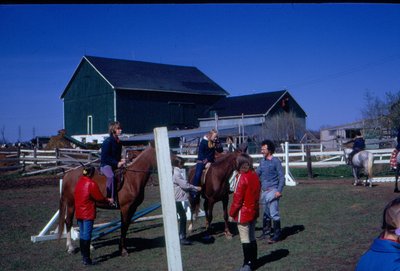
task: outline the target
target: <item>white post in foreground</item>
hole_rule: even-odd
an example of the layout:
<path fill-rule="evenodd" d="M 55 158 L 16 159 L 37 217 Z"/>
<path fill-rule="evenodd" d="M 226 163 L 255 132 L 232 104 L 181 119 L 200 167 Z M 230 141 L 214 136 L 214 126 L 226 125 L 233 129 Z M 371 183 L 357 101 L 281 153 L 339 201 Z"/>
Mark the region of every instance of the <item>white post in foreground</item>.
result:
<path fill-rule="evenodd" d="M 289 186 L 296 186 L 296 182 L 295 182 L 293 177 L 291 175 L 289 169 L 289 146 L 288 142 L 285 142 L 285 184 Z"/>
<path fill-rule="evenodd" d="M 183 271 L 182 265 L 180 245 L 178 231 L 175 198 L 173 187 L 172 174 L 172 169 L 167 129 L 166 127 L 154 128 L 154 133 L 156 153 L 157 158 L 158 174 L 160 186 L 161 200 L 166 248 L 167 252 L 168 270 L 171 271 Z"/>

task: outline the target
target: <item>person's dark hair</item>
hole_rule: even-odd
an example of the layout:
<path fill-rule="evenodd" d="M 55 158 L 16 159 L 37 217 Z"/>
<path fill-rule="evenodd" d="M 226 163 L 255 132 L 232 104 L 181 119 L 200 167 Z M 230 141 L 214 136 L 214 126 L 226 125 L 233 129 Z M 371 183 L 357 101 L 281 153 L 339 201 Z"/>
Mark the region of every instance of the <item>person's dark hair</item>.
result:
<path fill-rule="evenodd" d="M 87 177 L 91 178 L 93 177 L 95 172 L 95 168 L 92 166 L 85 166 L 83 169 L 83 175 Z"/>
<path fill-rule="evenodd" d="M 251 156 L 249 154 L 245 153 L 241 153 L 236 159 L 237 169 L 240 170 L 241 166 L 244 164 L 248 164 L 250 168 L 253 168 L 253 160 Z"/>
<path fill-rule="evenodd" d="M 384 210 L 383 215 L 382 229 L 391 232 L 395 233 L 395 234 L 400 236 L 400 197 L 398 197 L 387 204 Z"/>
<path fill-rule="evenodd" d="M 361 131 L 357 131 L 356 134 L 356 136 L 361 136 L 361 134 L 362 136 Z"/>
<path fill-rule="evenodd" d="M 185 162 L 184 158 L 176 156 L 172 159 L 172 166 L 181 168 L 183 167 Z"/>
<path fill-rule="evenodd" d="M 275 144 L 270 140 L 264 140 L 261 142 L 261 146 L 266 145 L 268 146 L 268 149 L 271 154 L 275 153 Z"/>

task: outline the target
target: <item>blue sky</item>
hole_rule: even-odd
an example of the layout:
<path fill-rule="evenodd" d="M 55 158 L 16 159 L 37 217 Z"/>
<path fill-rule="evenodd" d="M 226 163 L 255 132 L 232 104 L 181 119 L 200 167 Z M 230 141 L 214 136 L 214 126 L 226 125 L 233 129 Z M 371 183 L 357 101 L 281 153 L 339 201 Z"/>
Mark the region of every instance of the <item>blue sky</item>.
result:
<path fill-rule="evenodd" d="M 287 89 L 308 114 L 307 125 L 309 129 L 316 130 L 323 126 L 334 126 L 361 119 L 361 112 L 366 103 L 364 96 L 367 91 L 384 99 L 384 92 L 400 92 L 400 5 L 386 4 L 270 4 L 130 5 L 0 5 L 0 128 L 8 141 L 29 140 L 34 136 L 55 135 L 63 126 L 63 104 L 60 96 L 84 54 L 90 55 L 197 67 L 233 96 Z"/>

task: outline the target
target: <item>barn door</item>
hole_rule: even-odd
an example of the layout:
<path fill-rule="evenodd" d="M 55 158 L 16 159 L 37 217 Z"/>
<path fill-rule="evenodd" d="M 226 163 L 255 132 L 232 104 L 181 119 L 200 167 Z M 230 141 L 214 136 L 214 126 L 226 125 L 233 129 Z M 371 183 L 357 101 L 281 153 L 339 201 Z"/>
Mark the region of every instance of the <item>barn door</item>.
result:
<path fill-rule="evenodd" d="M 88 135 L 92 135 L 93 133 L 93 119 L 92 115 L 88 115 L 87 118 L 87 133 Z"/>

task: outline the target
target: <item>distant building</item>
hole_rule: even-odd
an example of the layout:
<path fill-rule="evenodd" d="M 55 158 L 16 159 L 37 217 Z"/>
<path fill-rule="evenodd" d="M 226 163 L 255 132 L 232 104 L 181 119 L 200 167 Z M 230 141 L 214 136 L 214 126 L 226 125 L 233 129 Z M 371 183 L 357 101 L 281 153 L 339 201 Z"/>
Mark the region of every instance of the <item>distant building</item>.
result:
<path fill-rule="evenodd" d="M 208 116 L 199 119 L 200 127 L 204 128 L 217 126 L 219 130 L 228 127 L 236 127 L 231 129 L 231 133 L 245 135 L 247 139 L 252 140 L 260 141 L 267 138 L 279 141 L 285 140 L 294 141 L 299 141 L 305 133 L 306 129 L 306 113 L 290 94 L 286 89 L 281 91 L 269 92 L 224 98 L 215 103 L 211 108 Z"/>
<path fill-rule="evenodd" d="M 357 132 L 361 132 L 365 138 L 366 144 L 366 149 L 374 149 L 379 148 L 392 147 L 394 143 L 394 139 L 391 133 L 390 129 L 385 129 L 381 127 L 375 128 L 377 127 L 368 128 L 370 125 L 367 124 L 365 120 L 359 121 L 341 125 L 324 128 L 320 130 L 320 137 L 321 143 L 326 150 L 341 150 L 347 142 L 354 138 Z M 378 130 L 379 133 L 377 134 L 376 130 Z"/>
<path fill-rule="evenodd" d="M 195 67 L 179 66 L 127 60 L 88 56 L 84 56 L 72 76 L 61 96 L 64 104 L 64 127 L 68 135 L 73 137 L 80 141 L 101 143 L 108 134 L 108 122 L 117 120 L 121 122 L 124 134 L 139 134 L 153 131 L 154 127 L 166 126 L 170 129 L 186 129 L 198 126 L 198 118 L 203 115 L 214 103 L 230 94 Z"/>

